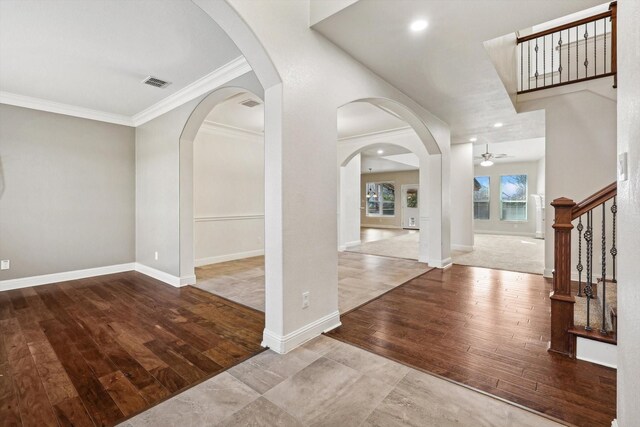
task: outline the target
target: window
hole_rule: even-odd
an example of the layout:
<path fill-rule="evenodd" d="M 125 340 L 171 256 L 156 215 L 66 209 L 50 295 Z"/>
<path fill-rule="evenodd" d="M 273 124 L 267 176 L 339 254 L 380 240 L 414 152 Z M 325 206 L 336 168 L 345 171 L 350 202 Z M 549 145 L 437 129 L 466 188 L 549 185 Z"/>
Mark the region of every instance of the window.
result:
<path fill-rule="evenodd" d="M 500 177 L 500 193 L 501 215 L 501 220 L 508 221 L 527 221 L 527 175 L 506 175 Z"/>
<path fill-rule="evenodd" d="M 474 178 L 474 190 L 473 197 L 474 219 L 481 219 L 486 220 L 490 219 L 490 177 L 486 176 L 479 176 Z"/>
<path fill-rule="evenodd" d="M 366 193 L 367 205 L 366 216 L 395 216 L 395 189 L 393 183 L 366 183 Z"/>

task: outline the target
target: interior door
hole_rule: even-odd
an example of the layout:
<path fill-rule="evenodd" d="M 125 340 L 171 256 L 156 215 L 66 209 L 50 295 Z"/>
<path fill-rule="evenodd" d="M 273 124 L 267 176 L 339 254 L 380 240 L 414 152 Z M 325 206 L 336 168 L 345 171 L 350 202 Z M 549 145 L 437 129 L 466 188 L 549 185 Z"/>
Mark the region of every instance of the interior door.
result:
<path fill-rule="evenodd" d="M 418 190 L 419 186 L 417 184 L 413 185 L 402 185 L 402 218 L 403 228 L 408 229 L 419 229 L 419 207 Z"/>

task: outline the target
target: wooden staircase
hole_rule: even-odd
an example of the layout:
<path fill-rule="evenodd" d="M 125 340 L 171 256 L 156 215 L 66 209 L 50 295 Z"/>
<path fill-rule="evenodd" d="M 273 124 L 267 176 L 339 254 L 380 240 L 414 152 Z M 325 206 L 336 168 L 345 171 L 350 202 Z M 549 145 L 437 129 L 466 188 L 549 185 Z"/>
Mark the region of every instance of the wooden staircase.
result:
<path fill-rule="evenodd" d="M 554 238 L 554 267 L 553 290 L 551 294 L 551 341 L 549 351 L 576 358 L 576 341 L 578 337 L 604 342 L 608 344 L 617 344 L 617 294 L 616 265 L 617 251 L 616 244 L 617 184 L 613 183 L 576 204 L 573 200 L 566 198 L 555 199 L 551 204 L 555 209 Z M 577 232 L 578 259 L 575 268 L 579 280 L 572 280 L 572 235 Z M 597 215 L 600 223 L 593 226 Z"/>

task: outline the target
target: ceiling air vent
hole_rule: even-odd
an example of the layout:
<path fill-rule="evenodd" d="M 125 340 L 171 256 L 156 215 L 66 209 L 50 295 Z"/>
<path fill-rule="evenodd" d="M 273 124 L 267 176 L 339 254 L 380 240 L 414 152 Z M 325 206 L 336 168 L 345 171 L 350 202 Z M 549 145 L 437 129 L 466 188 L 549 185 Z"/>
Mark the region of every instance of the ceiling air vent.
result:
<path fill-rule="evenodd" d="M 148 76 L 147 78 L 143 80 L 143 83 L 152 86 L 160 88 L 164 88 L 171 83 L 151 76 Z"/>
<path fill-rule="evenodd" d="M 247 99 L 239 103 L 247 107 L 252 108 L 260 104 L 261 103 L 252 99 Z"/>

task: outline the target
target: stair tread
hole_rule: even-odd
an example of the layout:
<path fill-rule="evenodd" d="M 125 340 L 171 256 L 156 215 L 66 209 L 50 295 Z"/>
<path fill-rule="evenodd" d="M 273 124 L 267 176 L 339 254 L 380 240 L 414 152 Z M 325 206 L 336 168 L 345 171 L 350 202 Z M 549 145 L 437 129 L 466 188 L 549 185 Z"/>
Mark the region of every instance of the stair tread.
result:
<path fill-rule="evenodd" d="M 576 326 L 568 330 L 569 333 L 577 336 L 602 342 L 610 344 L 617 345 L 617 336 L 612 332 L 610 332 L 606 335 L 601 334 L 599 330 L 594 329 L 590 331 L 585 330 L 584 326 Z"/>

